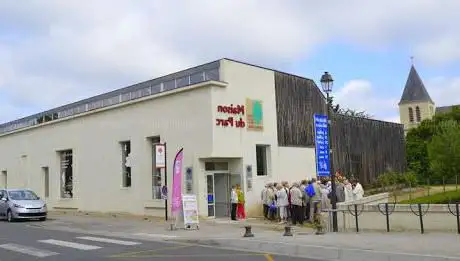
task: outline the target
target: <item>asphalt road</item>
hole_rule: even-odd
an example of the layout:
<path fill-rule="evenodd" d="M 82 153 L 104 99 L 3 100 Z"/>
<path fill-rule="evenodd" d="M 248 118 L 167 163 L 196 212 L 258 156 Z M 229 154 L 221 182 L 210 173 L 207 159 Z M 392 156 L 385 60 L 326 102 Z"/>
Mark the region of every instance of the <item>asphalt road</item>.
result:
<path fill-rule="evenodd" d="M 69 261 L 83 260 L 88 261 L 111 260 L 122 260 L 126 261 L 137 260 L 175 260 L 199 261 L 214 260 L 225 261 L 229 260 L 248 261 L 271 261 L 275 260 L 298 261 L 313 261 L 311 260 L 292 257 L 271 255 L 260 253 L 252 253 L 191 245 L 187 245 L 175 243 L 157 242 L 133 239 L 106 237 L 45 229 L 36 227 L 37 222 L 28 222 L 8 223 L 0 220 L 0 261 L 26 261 L 33 260 L 60 261 L 64 260 Z"/>

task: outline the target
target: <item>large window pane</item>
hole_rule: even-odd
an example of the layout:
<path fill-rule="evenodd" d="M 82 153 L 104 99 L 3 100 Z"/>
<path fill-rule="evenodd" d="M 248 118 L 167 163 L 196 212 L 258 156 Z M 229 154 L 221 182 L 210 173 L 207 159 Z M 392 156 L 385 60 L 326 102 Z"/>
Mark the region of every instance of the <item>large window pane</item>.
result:
<path fill-rule="evenodd" d="M 72 150 L 68 150 L 60 152 L 60 160 L 61 178 L 60 182 L 61 186 L 61 198 L 73 198 L 73 155 Z"/>

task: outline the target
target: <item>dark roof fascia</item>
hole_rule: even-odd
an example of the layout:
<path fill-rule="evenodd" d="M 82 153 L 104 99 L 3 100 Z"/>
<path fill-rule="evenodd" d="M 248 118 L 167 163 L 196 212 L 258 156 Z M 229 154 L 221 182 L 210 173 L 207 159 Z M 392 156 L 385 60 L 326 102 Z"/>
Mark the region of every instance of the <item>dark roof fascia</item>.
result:
<path fill-rule="evenodd" d="M 89 103 L 109 98 L 115 95 L 119 95 L 128 92 L 132 92 L 143 89 L 149 85 L 151 86 L 186 76 L 195 73 L 209 69 L 220 68 L 220 60 L 215 60 L 215 61 L 192 67 L 173 73 L 149 80 L 111 91 L 106 93 L 104 93 L 71 103 L 48 110 L 24 117 L 11 121 L 0 124 L 0 128 L 7 126 L 11 124 L 22 122 L 27 120 L 31 120 L 49 114 L 55 113 Z"/>

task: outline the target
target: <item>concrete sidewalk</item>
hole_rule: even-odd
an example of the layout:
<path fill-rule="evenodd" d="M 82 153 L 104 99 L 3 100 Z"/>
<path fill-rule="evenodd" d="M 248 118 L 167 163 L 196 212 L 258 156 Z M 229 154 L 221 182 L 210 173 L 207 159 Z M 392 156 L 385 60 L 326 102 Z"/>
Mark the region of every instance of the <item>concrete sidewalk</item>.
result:
<path fill-rule="evenodd" d="M 423 235 L 416 233 L 366 233 L 362 234 L 350 233 L 330 233 L 317 237 L 312 229 L 294 228 L 294 237 L 284 237 L 281 229 L 285 226 L 266 224 L 259 221 L 248 221 L 237 223 L 222 221 L 207 221 L 201 222 L 199 230 L 186 230 L 182 229 L 171 231 L 168 223 L 161 221 L 126 220 L 114 218 L 77 217 L 55 216 L 56 220 L 37 224 L 45 228 L 98 234 L 122 236 L 129 238 L 140 238 L 157 241 L 166 241 L 243 250 L 328 260 L 356 261 L 363 260 L 415 260 L 439 260 L 460 261 L 460 237 L 455 234 L 437 234 L 431 233 Z M 256 224 L 252 229 L 254 234 L 254 238 L 243 238 L 244 228 L 248 224 Z"/>

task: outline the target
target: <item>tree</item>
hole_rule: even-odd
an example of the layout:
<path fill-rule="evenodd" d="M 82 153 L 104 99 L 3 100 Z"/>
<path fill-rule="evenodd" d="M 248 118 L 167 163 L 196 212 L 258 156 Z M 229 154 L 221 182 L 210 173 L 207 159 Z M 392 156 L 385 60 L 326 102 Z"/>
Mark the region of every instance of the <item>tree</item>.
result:
<path fill-rule="evenodd" d="M 454 176 L 460 174 L 460 124 L 454 120 L 447 120 L 440 123 L 437 127 L 437 133 L 432 138 L 427 147 L 428 155 L 431 169 L 437 178 L 445 177 L 449 178 Z"/>
<path fill-rule="evenodd" d="M 430 120 L 425 120 L 416 128 L 410 130 L 406 137 L 406 156 L 407 166 L 409 170 L 416 174 L 419 180 L 425 180 L 431 178 L 432 174 L 429 163 L 427 147 L 428 142 L 429 142 L 434 134 L 435 130 L 434 125 L 434 121 Z"/>

